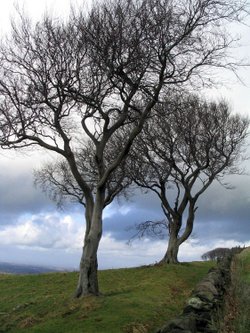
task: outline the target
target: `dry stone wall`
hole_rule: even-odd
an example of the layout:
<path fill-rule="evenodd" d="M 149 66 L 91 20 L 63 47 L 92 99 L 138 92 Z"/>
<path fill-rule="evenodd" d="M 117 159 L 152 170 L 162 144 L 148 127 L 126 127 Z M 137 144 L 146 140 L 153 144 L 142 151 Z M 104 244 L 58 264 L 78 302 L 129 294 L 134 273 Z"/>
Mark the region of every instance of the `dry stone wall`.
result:
<path fill-rule="evenodd" d="M 230 283 L 230 268 L 232 257 L 231 253 L 219 263 L 216 268 L 212 268 L 204 279 L 196 286 L 186 304 L 181 315 L 168 323 L 156 332 L 157 333 L 217 333 L 223 310 L 225 292 Z"/>

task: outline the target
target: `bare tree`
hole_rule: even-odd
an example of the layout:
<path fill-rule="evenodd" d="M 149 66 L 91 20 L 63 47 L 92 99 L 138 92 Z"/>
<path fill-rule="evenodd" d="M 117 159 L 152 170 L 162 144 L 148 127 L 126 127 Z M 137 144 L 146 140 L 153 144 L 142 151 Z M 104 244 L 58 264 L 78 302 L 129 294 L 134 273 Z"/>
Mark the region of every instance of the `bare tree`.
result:
<path fill-rule="evenodd" d="M 131 152 L 131 174 L 136 184 L 145 189 L 153 191 L 159 197 L 166 220 L 155 222 L 151 221 L 143 222 L 136 226 L 137 235 L 141 236 L 150 232 L 162 236 L 160 232 L 167 228 L 169 233 L 169 238 L 167 250 L 161 262 L 177 263 L 179 246 L 188 239 L 192 232 L 195 215 L 197 208 L 196 204 L 199 197 L 204 193 L 214 180 L 221 181 L 226 174 L 239 173 L 240 169 L 238 164 L 243 157 L 242 152 L 243 144 L 247 134 L 248 124 L 248 119 L 240 116 L 231 114 L 227 103 L 223 102 L 218 103 L 210 102 L 189 94 L 178 95 L 174 94 L 166 99 L 164 103 L 157 104 L 151 117 L 145 124 L 143 130 L 134 142 Z"/>
<path fill-rule="evenodd" d="M 116 193 L 110 193 L 107 187 L 113 176 L 114 172 L 127 155 L 134 140 L 141 130 L 144 122 L 155 104 L 170 85 L 180 85 L 186 83 L 205 84 L 209 82 L 212 67 L 224 67 L 234 70 L 236 65 L 229 61 L 226 52 L 234 40 L 222 27 L 226 22 L 240 21 L 245 14 L 247 0 L 177 0 L 121 0 L 99 2 L 87 13 L 75 11 L 66 23 L 46 17 L 35 25 L 28 19 L 22 18 L 20 24 L 13 24 L 12 35 L 0 45 L 0 142 L 2 147 L 15 149 L 38 146 L 59 154 L 65 160 L 76 183 L 84 194 L 86 229 L 76 296 L 99 293 L 97 274 L 97 252 L 102 233 L 102 212 L 106 202 L 110 202 Z M 95 180 L 94 188 L 90 183 L 87 175 L 77 161 L 77 154 L 82 151 L 81 144 L 87 137 L 92 143 L 94 148 Z M 127 136 L 119 145 L 118 153 L 109 157 L 109 141 L 114 138 L 119 128 L 127 129 Z"/>

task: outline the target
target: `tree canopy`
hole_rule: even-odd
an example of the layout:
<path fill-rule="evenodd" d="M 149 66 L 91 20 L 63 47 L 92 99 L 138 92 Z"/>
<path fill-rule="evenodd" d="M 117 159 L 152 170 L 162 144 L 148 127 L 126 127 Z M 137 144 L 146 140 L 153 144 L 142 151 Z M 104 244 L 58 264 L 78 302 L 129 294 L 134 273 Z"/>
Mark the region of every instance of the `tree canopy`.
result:
<path fill-rule="evenodd" d="M 108 188 L 115 171 L 126 158 L 134 139 L 140 132 L 146 119 L 155 105 L 173 84 L 177 88 L 184 84 L 200 86 L 210 82 L 211 67 L 222 67 L 234 70 L 236 65 L 228 60 L 227 51 L 235 39 L 223 29 L 225 22 L 240 21 L 245 14 L 247 2 L 242 0 L 187 0 L 175 1 L 163 0 L 121 0 L 97 2 L 88 12 L 75 10 L 67 21 L 53 19 L 47 16 L 35 24 L 21 14 L 21 23 L 13 23 L 12 34 L 0 44 L 0 143 L 2 148 L 13 149 L 38 146 L 58 154 L 65 160 L 74 179 L 83 193 L 85 208 L 86 231 L 76 296 L 99 293 L 97 274 L 97 252 L 102 233 L 102 212 L 105 204 L 113 199 L 116 193 L 116 186 L 109 192 Z M 89 159 L 84 166 L 78 163 L 78 155 L 83 153 L 82 142 L 90 141 L 94 149 L 92 162 L 95 170 L 94 185 L 89 183 L 89 173 L 84 171 L 89 165 Z M 127 137 L 119 143 L 119 150 L 111 155 L 109 142 L 115 138 L 117 131 L 122 128 L 127 130 Z"/>
<path fill-rule="evenodd" d="M 244 157 L 242 152 L 247 134 L 249 122 L 248 118 L 232 113 L 228 104 L 224 101 L 218 102 L 208 101 L 195 95 L 184 93 L 175 94 L 168 95 L 164 101 L 155 105 L 153 112 L 146 122 L 140 135 L 136 138 L 130 154 L 131 161 L 130 172 L 132 178 L 137 185 L 144 189 L 153 191 L 159 198 L 166 220 L 160 221 L 149 221 L 143 222 L 136 226 L 137 235 L 141 236 L 151 231 L 156 234 L 161 236 L 162 227 L 169 230 L 169 240 L 168 249 L 163 260 L 169 262 L 177 262 L 178 247 L 191 235 L 196 211 L 198 207 L 196 203 L 200 196 L 204 193 L 214 180 L 221 181 L 226 174 L 241 173 L 239 164 Z M 184 216 L 186 216 L 186 222 L 184 222 Z"/>

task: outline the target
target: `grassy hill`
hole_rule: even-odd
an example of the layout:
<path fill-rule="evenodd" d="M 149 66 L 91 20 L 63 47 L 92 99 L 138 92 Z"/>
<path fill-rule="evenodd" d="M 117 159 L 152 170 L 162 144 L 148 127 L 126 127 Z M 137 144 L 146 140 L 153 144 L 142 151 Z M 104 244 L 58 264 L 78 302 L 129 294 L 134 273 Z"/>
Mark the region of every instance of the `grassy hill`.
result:
<path fill-rule="evenodd" d="M 99 271 L 100 288 L 104 295 L 98 297 L 88 297 L 76 300 L 72 298 L 77 280 L 77 273 L 54 273 L 38 275 L 0 275 L 0 332 L 6 332 L 62 333 L 150 333 L 180 312 L 187 297 L 196 284 L 206 273 L 213 264 L 209 262 L 195 262 L 179 265 L 169 265 L 123 269 Z"/>

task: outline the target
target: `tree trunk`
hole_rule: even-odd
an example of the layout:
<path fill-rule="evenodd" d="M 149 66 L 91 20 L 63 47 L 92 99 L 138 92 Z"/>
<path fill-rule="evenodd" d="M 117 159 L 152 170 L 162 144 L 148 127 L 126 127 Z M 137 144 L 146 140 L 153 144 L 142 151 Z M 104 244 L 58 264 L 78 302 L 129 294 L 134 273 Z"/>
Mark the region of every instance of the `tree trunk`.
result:
<path fill-rule="evenodd" d="M 178 254 L 180 245 L 188 239 L 192 232 L 195 214 L 195 200 L 190 200 L 189 203 L 188 217 L 186 223 L 185 229 L 182 235 L 180 237 L 179 233 L 181 228 L 182 222 L 182 217 L 180 216 L 177 218 L 173 219 L 169 227 L 169 234 L 170 232 L 169 238 L 168 247 L 165 255 L 161 261 L 159 262 L 164 263 L 175 263 L 175 264 L 179 263 L 178 258 Z"/>
<path fill-rule="evenodd" d="M 98 296 L 99 295 L 98 274 L 98 270 L 97 251 L 100 239 L 100 237 L 92 238 L 88 237 L 88 240 L 86 244 L 84 244 L 83 251 L 81 259 L 80 266 L 79 276 L 77 288 L 75 293 L 75 297 L 79 298 L 78 297 L 90 295 L 90 294 Z"/>
<path fill-rule="evenodd" d="M 89 295 L 93 295 L 97 296 L 99 295 L 98 272 L 98 268 L 97 253 L 102 234 L 102 223 L 103 201 L 104 196 L 103 193 L 96 193 L 96 200 L 94 204 L 92 217 L 91 222 L 88 233 L 85 235 L 82 255 L 80 263 L 80 267 L 78 283 L 77 288 L 75 293 L 75 297 L 80 297 Z"/>
<path fill-rule="evenodd" d="M 178 236 L 182 223 L 182 216 L 175 216 L 169 225 L 169 238 L 167 250 L 164 256 L 160 262 L 161 263 L 172 263 L 177 264 L 178 262 L 178 257 L 179 245 Z"/>
<path fill-rule="evenodd" d="M 188 216 L 187 219 L 185 229 L 181 236 L 180 235 L 178 242 L 179 240 L 179 246 L 189 238 L 193 230 L 193 226 L 194 222 L 196 208 L 195 207 L 196 200 L 194 199 L 190 199 L 189 202 Z"/>
<path fill-rule="evenodd" d="M 173 235 L 170 235 L 168 245 L 167 250 L 164 256 L 160 262 L 161 263 L 171 263 L 175 264 L 179 263 L 178 258 L 178 254 L 179 248 L 178 239 L 175 234 L 171 234 Z"/>

